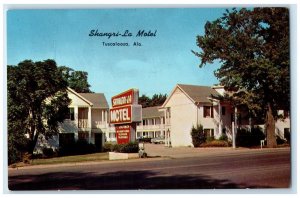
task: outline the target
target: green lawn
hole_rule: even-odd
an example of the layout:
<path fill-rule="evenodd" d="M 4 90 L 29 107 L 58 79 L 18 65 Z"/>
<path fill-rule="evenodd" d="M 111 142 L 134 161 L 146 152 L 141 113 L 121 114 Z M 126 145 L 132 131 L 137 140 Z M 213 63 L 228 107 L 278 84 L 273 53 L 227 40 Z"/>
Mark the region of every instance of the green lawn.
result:
<path fill-rule="evenodd" d="M 101 161 L 108 160 L 108 153 L 96 153 L 92 154 L 80 155 L 71 156 L 59 157 L 44 159 L 35 159 L 30 161 L 31 166 L 32 165 L 51 164 L 70 163 L 78 162 L 95 161 Z"/>

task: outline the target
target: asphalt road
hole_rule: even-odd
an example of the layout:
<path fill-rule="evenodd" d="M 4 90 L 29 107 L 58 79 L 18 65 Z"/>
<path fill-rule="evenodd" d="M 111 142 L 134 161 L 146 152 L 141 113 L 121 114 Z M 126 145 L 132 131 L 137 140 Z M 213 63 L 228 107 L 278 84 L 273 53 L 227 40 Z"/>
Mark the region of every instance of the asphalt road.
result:
<path fill-rule="evenodd" d="M 18 169 L 9 170 L 9 174 L 8 182 L 10 190 L 113 190 L 162 189 L 241 189 L 250 188 L 254 189 L 269 188 L 286 188 L 290 187 L 291 177 L 291 161 L 289 149 L 276 149 L 267 151 L 261 150 L 235 151 L 216 154 L 174 159 L 166 158 L 141 159 L 113 162 L 105 162 L 93 164 L 48 167 L 40 168 Z"/>

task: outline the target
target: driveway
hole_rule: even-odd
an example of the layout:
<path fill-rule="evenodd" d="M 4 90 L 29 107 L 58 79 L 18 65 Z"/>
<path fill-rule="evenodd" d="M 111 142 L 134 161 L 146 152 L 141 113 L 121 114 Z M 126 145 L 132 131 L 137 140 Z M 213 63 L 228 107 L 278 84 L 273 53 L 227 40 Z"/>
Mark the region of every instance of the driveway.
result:
<path fill-rule="evenodd" d="M 169 148 L 164 146 L 164 144 L 154 144 L 146 143 L 144 144 L 145 150 L 146 152 L 149 157 L 159 157 L 172 158 L 174 159 L 179 158 L 196 157 L 213 155 L 220 156 L 229 155 L 233 155 L 245 153 L 256 153 L 258 154 L 262 152 L 262 151 L 272 153 L 272 152 L 276 152 L 279 150 L 290 150 L 290 148 L 280 148 L 272 149 L 274 148 L 269 149 L 267 148 L 259 149 L 239 148 L 225 147 L 203 148 L 183 147 L 179 147 Z"/>

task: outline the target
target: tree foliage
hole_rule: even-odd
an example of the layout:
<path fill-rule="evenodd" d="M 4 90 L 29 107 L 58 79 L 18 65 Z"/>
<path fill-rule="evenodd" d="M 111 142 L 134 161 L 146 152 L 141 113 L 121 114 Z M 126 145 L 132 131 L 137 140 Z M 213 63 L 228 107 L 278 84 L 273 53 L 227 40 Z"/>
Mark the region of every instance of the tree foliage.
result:
<path fill-rule="evenodd" d="M 265 116 L 268 146 L 272 147 L 276 145 L 275 136 L 275 120 L 277 117 L 277 109 L 289 110 L 290 100 L 290 75 L 289 28 L 289 10 L 285 8 L 256 8 L 252 9 L 238 9 L 226 10 L 223 16 L 214 21 L 205 23 L 205 35 L 201 36 L 197 36 L 197 46 L 201 48 L 200 52 L 192 52 L 201 59 L 200 67 L 218 60 L 221 65 L 219 69 L 215 71 L 215 75 L 225 87 L 232 88 L 244 91 L 235 95 L 236 101 L 245 104 L 254 112 L 261 111 L 260 116 Z"/>
<path fill-rule="evenodd" d="M 64 80 L 68 82 L 68 86 L 76 91 L 76 92 L 81 93 L 91 93 L 90 86 L 87 79 L 88 79 L 88 73 L 84 71 L 75 71 L 74 69 L 64 66 L 60 66 L 59 69 L 62 73 Z"/>
<path fill-rule="evenodd" d="M 8 133 L 9 161 L 11 162 L 18 159 L 20 155 L 19 152 L 27 152 L 32 153 L 40 134 L 44 134 L 46 137 L 50 137 L 58 133 L 58 123 L 63 121 L 68 111 L 68 106 L 70 102 L 67 93 L 67 82 L 63 79 L 62 74 L 58 69 L 54 60 L 47 60 L 40 62 L 34 62 L 30 60 L 26 60 L 15 66 L 7 66 L 8 108 Z M 27 134 L 29 138 L 25 138 Z"/>
<path fill-rule="evenodd" d="M 194 146 L 194 147 L 198 147 L 202 144 L 206 142 L 206 136 L 204 132 L 203 127 L 202 125 L 198 125 L 195 127 L 194 125 L 191 130 L 191 131 L 190 135 L 191 133 L 192 142 Z"/>
<path fill-rule="evenodd" d="M 167 97 L 167 95 L 165 94 L 154 94 L 151 99 L 147 96 L 143 94 L 141 97 L 140 96 L 138 102 L 141 106 L 142 105 L 143 108 L 157 106 L 161 106 L 165 101 Z"/>

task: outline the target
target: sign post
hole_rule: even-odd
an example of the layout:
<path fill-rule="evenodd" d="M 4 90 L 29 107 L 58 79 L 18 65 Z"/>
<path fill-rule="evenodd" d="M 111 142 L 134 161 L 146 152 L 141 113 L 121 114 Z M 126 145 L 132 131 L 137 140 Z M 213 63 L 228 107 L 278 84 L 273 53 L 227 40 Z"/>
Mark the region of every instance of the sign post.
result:
<path fill-rule="evenodd" d="M 112 100 L 112 107 L 110 110 L 110 123 L 115 125 L 117 141 L 118 145 L 119 144 L 129 143 L 131 141 L 135 141 L 136 139 L 136 126 L 138 122 L 141 122 L 142 118 L 142 106 L 138 104 L 139 91 L 136 89 L 130 89 L 113 97 L 112 96 L 111 102 Z"/>

